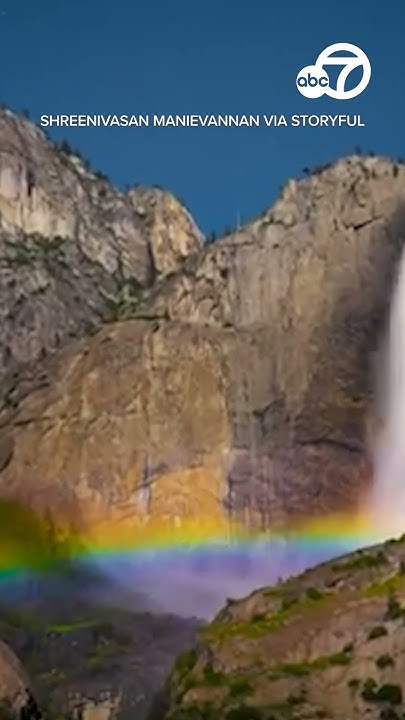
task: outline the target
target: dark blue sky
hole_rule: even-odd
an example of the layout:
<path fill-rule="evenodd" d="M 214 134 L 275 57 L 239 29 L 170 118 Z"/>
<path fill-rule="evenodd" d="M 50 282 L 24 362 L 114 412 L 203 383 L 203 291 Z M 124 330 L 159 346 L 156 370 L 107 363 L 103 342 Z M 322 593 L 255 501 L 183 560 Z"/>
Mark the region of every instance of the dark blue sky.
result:
<path fill-rule="evenodd" d="M 405 155 L 405 0 L 276 0 L 0 0 L 0 99 L 16 109 L 27 108 L 35 121 L 44 113 L 261 113 L 290 115 L 303 113 L 360 114 L 367 127 L 342 129 L 322 128 L 67 128 L 50 132 L 56 138 L 65 137 L 120 187 L 136 182 L 159 184 L 171 190 L 185 202 L 206 233 L 235 224 L 238 209 L 242 220 L 250 219 L 270 205 L 286 178 L 300 175 L 303 168 L 326 162 L 357 147 L 395 156 Z M 365 50 L 372 64 L 372 78 L 365 92 L 353 100 L 341 101 L 325 98 L 310 100 L 301 96 L 294 85 L 297 72 L 305 65 L 314 63 L 319 52 L 334 42 L 351 42 Z"/>

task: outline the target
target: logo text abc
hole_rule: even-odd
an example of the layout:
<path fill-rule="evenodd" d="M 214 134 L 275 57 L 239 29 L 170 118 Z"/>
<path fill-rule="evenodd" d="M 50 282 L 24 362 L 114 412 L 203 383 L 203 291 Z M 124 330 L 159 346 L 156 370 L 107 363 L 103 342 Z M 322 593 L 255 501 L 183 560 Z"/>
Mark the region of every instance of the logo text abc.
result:
<path fill-rule="evenodd" d="M 297 79 L 297 83 L 298 87 L 315 87 L 319 86 L 323 88 L 329 85 L 329 77 L 323 76 L 319 78 L 309 72 L 307 76 L 303 74 L 302 75 L 303 71 L 301 71 L 300 75 Z"/>

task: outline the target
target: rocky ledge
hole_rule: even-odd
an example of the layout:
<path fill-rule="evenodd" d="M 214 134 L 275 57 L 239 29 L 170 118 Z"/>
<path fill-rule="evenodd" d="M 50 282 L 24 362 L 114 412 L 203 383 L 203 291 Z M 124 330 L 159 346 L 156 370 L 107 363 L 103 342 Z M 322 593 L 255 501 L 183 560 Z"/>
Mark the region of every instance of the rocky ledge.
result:
<path fill-rule="evenodd" d="M 162 696 L 149 720 L 364 720 L 402 720 L 405 715 L 405 605 L 405 538 L 335 559 L 275 586 L 257 590 L 244 600 L 230 600 L 210 625 L 200 631 L 197 644 L 179 656 Z"/>

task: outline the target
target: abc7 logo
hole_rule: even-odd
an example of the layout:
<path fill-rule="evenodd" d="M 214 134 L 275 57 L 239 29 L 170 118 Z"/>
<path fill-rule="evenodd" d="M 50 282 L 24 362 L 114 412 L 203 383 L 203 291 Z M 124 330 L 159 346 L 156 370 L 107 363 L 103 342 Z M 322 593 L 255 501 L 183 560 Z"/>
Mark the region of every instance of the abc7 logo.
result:
<path fill-rule="evenodd" d="M 371 66 L 367 55 L 358 47 L 349 43 L 337 43 L 329 46 L 321 52 L 316 61 L 315 65 L 306 66 L 297 74 L 296 84 L 300 93 L 310 99 L 318 98 L 325 94 L 335 99 L 344 100 L 353 98 L 360 94 L 367 86 L 371 77 Z M 345 83 L 351 71 L 360 66 L 363 68 L 363 75 L 358 85 L 350 90 L 345 91 Z M 337 79 L 336 90 L 330 87 L 328 72 L 324 69 L 323 65 L 339 65 L 343 67 Z M 353 56 L 331 56 L 336 52 L 351 52 Z"/>

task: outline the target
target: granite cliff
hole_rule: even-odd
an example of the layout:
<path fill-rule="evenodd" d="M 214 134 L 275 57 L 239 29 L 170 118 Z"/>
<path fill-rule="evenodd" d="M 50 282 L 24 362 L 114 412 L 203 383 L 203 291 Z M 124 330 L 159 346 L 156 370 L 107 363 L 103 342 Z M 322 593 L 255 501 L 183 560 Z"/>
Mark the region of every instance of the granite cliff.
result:
<path fill-rule="evenodd" d="M 31 684 L 25 671 L 20 662 L 15 655 L 7 645 L 0 641 L 0 717 L 19 720 L 42 720 L 42 715 L 31 692 Z"/>
<path fill-rule="evenodd" d="M 218 524 L 235 520 L 256 527 L 285 522 L 295 515 L 324 513 L 358 506 L 371 478 L 367 440 L 376 423 L 372 394 L 372 366 L 386 315 L 396 263 L 405 238 L 405 166 L 379 157 L 350 156 L 301 180 L 287 183 L 274 205 L 259 218 L 211 245 L 202 246 L 202 237 L 188 213 L 170 194 L 140 187 L 122 195 L 87 170 L 79 159 L 53 147 L 36 128 L 6 112 L 0 117 L 0 198 L 2 250 L 2 405 L 0 416 L 0 489 L 5 496 L 23 498 L 29 505 L 93 522 L 120 521 L 138 526 L 163 521 L 178 526 L 185 519 L 205 517 Z"/>
<path fill-rule="evenodd" d="M 0 316 L 1 327 L 0 350 L 0 373 L 17 371 L 23 365 L 42 360 L 47 353 L 63 345 L 69 338 L 81 336 L 94 330 L 103 322 L 125 316 L 125 311 L 135 306 L 143 292 L 156 278 L 176 270 L 188 255 L 201 248 L 203 238 L 189 214 L 172 195 L 157 188 L 135 187 L 126 194 L 118 192 L 101 173 L 92 173 L 87 162 L 75 155 L 66 143 L 55 146 L 36 126 L 4 109 L 0 114 Z"/>

